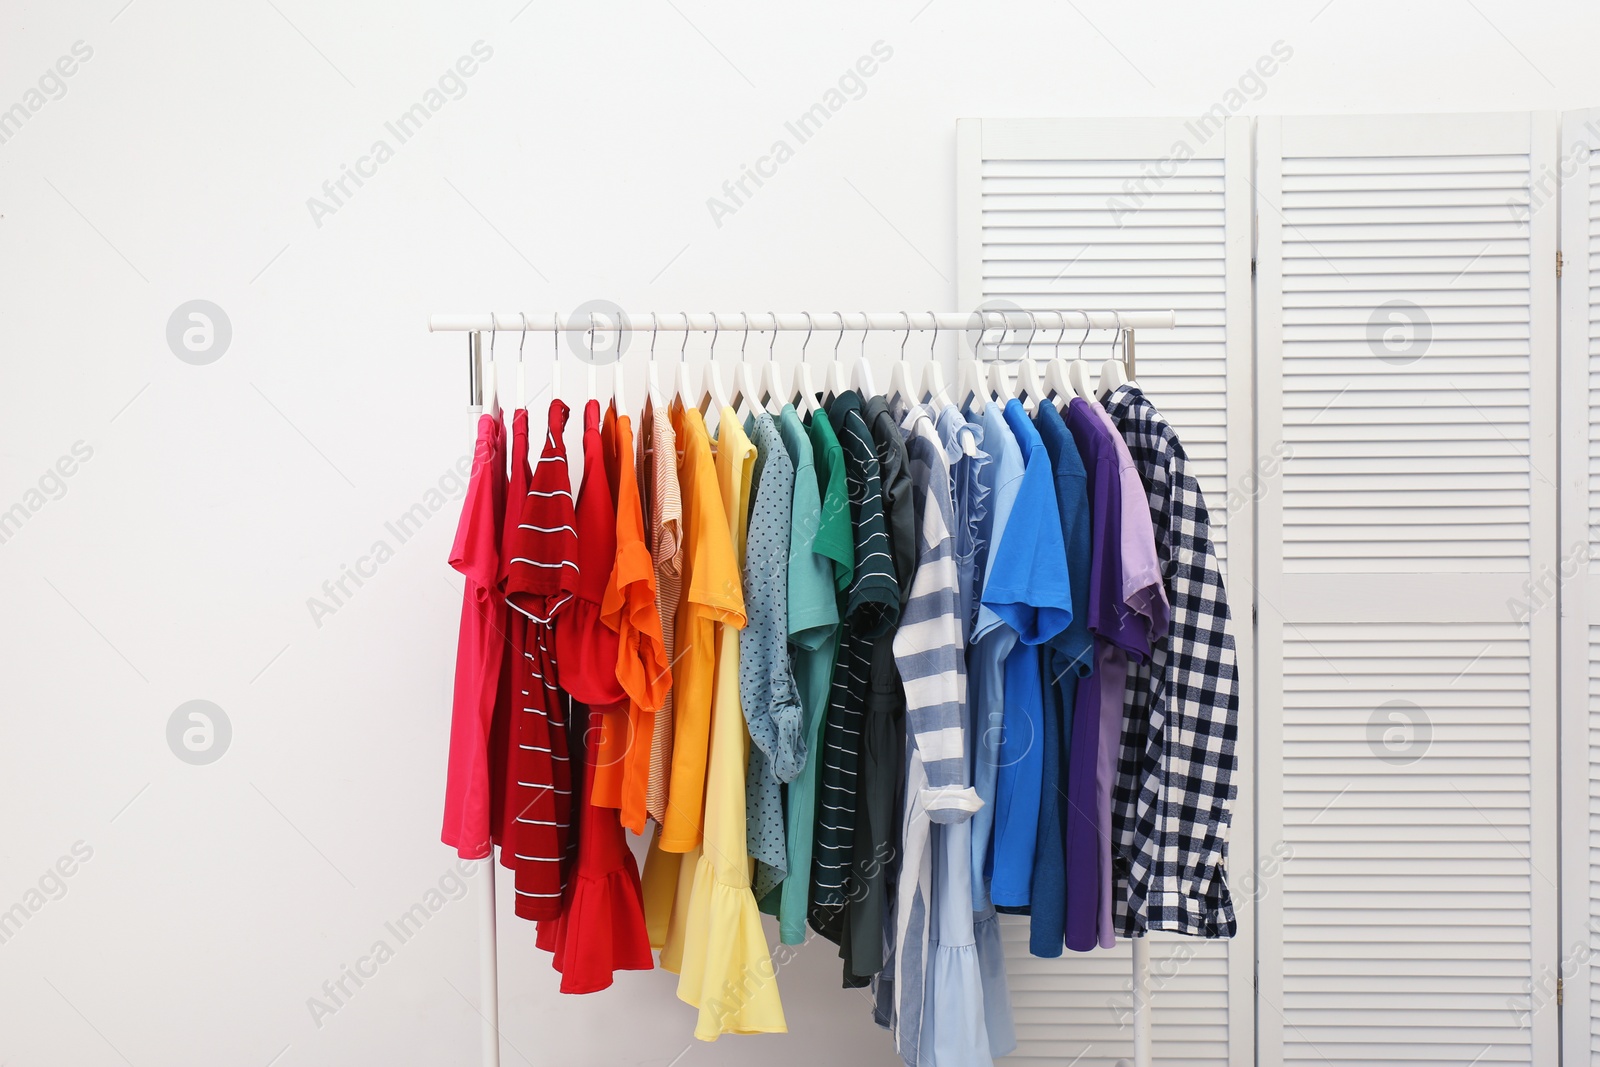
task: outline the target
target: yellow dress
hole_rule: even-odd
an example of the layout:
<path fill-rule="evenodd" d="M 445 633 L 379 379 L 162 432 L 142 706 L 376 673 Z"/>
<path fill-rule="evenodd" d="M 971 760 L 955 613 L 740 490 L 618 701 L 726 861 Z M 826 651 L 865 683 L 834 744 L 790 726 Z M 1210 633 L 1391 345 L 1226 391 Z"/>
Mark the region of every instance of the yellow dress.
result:
<path fill-rule="evenodd" d="M 716 629 L 716 667 L 706 782 L 703 842 L 698 856 L 685 854 L 668 942 L 680 928 L 683 936 L 678 997 L 700 1009 L 694 1036 L 710 1042 L 723 1033 L 787 1032 L 767 942 L 751 886 L 752 863 L 747 851 L 745 785 L 750 741 L 739 696 L 738 627 L 724 620 Z M 737 559 L 743 559 L 751 479 L 756 451 L 730 408 L 723 408 L 719 419 L 716 464 L 717 480 Z M 736 567 L 726 574 L 727 588 L 739 589 L 740 576 Z M 688 873 L 693 858 L 693 875 L 686 895 L 681 875 Z"/>
<path fill-rule="evenodd" d="M 736 630 L 746 623 L 733 538 L 718 481 L 710 438 L 699 410 L 674 402 L 670 414 L 682 451 L 678 461 L 682 500 L 683 560 L 677 621 L 677 659 L 673 666 L 674 730 L 671 774 L 664 821 L 652 838 L 642 878 L 647 928 L 652 946 L 661 950 L 661 967 L 679 972 L 687 906 L 699 855 L 705 815 L 705 794 L 717 663 L 718 631 L 726 626 Z"/>

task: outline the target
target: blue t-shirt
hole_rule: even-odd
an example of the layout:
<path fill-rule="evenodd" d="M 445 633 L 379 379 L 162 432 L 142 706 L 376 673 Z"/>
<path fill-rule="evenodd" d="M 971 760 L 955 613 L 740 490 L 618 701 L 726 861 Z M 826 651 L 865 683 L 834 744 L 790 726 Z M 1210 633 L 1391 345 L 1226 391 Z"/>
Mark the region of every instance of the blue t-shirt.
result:
<path fill-rule="evenodd" d="M 1019 400 L 1006 403 L 1004 417 L 1024 457 L 1025 469 L 1009 521 L 993 553 L 983 602 L 1018 633 L 1018 642 L 1005 661 L 1003 731 L 999 757 L 990 897 L 997 908 L 1024 908 L 1029 906 L 1042 793 L 1044 697 L 1038 646 L 1057 638 L 1073 621 L 1071 587 L 1051 461 L 1040 436 Z"/>
<path fill-rule="evenodd" d="M 996 555 L 994 549 L 1007 529 L 1025 469 L 1022 453 L 998 403 L 988 403 L 977 421 L 982 428 L 984 447 L 993 460 L 979 472 L 980 491 L 987 504 L 978 525 L 975 563 L 980 583 L 979 605 L 968 649 L 968 677 L 974 758 L 973 786 L 983 803 L 972 819 L 972 872 L 974 907 L 980 913 L 990 906 L 987 871 L 994 819 L 1000 741 L 1003 731 L 1005 661 L 1016 640 L 1016 632 L 982 600 Z"/>

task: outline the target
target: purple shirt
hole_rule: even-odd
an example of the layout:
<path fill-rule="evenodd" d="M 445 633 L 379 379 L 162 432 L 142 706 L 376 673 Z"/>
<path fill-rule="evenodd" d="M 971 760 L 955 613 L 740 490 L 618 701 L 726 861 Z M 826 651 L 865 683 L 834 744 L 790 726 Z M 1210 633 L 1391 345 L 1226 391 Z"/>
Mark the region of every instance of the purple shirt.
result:
<path fill-rule="evenodd" d="M 1091 554 L 1088 624 L 1095 637 L 1097 670 L 1078 682 L 1067 775 L 1068 802 L 1064 827 L 1067 882 L 1065 925 L 1065 947 L 1075 951 L 1090 951 L 1098 945 L 1102 887 L 1101 856 L 1110 850 L 1100 848 L 1102 806 L 1109 812 L 1109 796 L 1103 799 L 1098 785 L 1103 709 L 1112 699 L 1120 713 L 1122 690 L 1103 668 L 1106 654 L 1129 651 L 1148 656 L 1148 637 L 1144 620 L 1124 606 L 1123 595 L 1121 484 L 1115 434 L 1082 398 L 1073 398 L 1066 413 L 1066 423 L 1085 465 L 1091 517 Z"/>
<path fill-rule="evenodd" d="M 1144 486 L 1128 448 L 1106 411 L 1098 403 L 1086 405 L 1111 433 L 1118 466 L 1120 499 L 1122 588 L 1122 604 L 1146 619 L 1147 638 L 1166 634 L 1172 617 L 1155 545 L 1153 527 Z M 1100 869 L 1100 890 L 1097 928 L 1099 945 L 1107 949 L 1115 945 L 1111 843 L 1112 831 L 1111 800 L 1121 745 L 1128 656 L 1121 648 L 1109 647 L 1099 651 L 1100 690 L 1101 694 L 1099 745 L 1095 779 L 1099 835 L 1097 840 Z"/>

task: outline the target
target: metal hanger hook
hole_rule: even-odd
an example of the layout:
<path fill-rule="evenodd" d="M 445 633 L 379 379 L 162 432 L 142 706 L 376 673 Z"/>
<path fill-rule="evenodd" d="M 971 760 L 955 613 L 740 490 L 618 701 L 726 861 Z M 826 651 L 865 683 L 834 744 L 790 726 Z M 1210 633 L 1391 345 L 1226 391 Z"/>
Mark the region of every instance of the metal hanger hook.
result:
<path fill-rule="evenodd" d="M 586 333 L 586 345 L 588 352 L 588 361 L 592 366 L 595 361 L 595 353 L 593 340 L 595 331 L 595 313 L 591 312 L 589 316 L 589 327 Z"/>
<path fill-rule="evenodd" d="M 713 363 L 715 360 L 715 345 L 720 332 L 720 320 L 715 312 L 711 312 L 714 324 L 713 334 L 708 355 L 708 359 Z"/>
<path fill-rule="evenodd" d="M 1038 331 L 1038 325 L 1035 313 L 1031 310 L 1025 312 L 1029 317 L 1031 326 L 1028 340 L 1025 342 L 1024 351 L 1020 359 L 1024 361 L 1031 359 L 1031 346 Z"/>
<path fill-rule="evenodd" d="M 652 330 L 649 354 L 649 358 L 653 361 L 655 357 L 655 346 L 658 328 L 657 313 L 651 312 Z"/>
<path fill-rule="evenodd" d="M 803 312 L 804 316 L 807 322 L 807 332 L 802 347 L 802 362 L 805 360 L 809 343 L 813 330 L 813 321 L 810 312 Z"/>
<path fill-rule="evenodd" d="M 911 326 L 911 321 L 908 312 L 902 311 L 902 315 L 905 320 L 905 335 L 903 338 L 900 353 L 900 359 L 905 360 L 905 349 L 912 331 Z"/>
<path fill-rule="evenodd" d="M 839 336 L 836 342 L 834 353 L 835 360 L 839 359 L 839 348 L 846 330 L 845 323 L 845 319 L 842 312 L 837 311 L 833 313 L 839 318 Z"/>
<path fill-rule="evenodd" d="M 974 344 L 974 358 L 981 362 L 983 359 L 982 350 L 987 329 L 987 310 L 979 310 L 977 313 L 980 319 L 979 336 Z"/>
<path fill-rule="evenodd" d="M 518 313 L 521 320 L 521 339 L 519 343 L 518 358 L 519 365 L 523 360 L 523 349 L 526 343 L 527 331 L 527 322 L 526 313 Z"/>
<path fill-rule="evenodd" d="M 748 313 L 741 311 L 741 317 L 743 321 L 740 357 L 742 363 L 746 358 L 746 347 L 750 330 L 749 323 Z"/>
<path fill-rule="evenodd" d="M 769 361 L 775 361 L 775 354 L 774 356 L 776 338 L 779 331 L 779 323 L 778 318 L 774 312 L 768 312 L 772 319 L 772 336 L 769 345 Z"/>
<path fill-rule="evenodd" d="M 683 340 L 680 349 L 680 364 L 686 364 L 686 350 L 690 324 L 689 316 L 687 312 L 681 312 L 684 322 Z"/>
<path fill-rule="evenodd" d="M 929 355 L 931 359 L 936 353 L 937 343 L 939 332 L 939 325 L 937 320 L 937 316 L 933 311 L 928 312 L 933 323 L 933 337 L 930 346 Z"/>

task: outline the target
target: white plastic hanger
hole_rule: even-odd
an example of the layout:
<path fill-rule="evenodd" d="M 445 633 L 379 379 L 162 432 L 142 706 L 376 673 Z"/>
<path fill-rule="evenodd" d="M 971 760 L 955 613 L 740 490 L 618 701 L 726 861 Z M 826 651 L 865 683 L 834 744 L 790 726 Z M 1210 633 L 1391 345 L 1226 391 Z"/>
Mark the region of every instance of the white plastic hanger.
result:
<path fill-rule="evenodd" d="M 525 313 L 519 313 L 522 326 L 517 360 L 516 379 L 516 410 L 521 410 L 527 408 L 525 370 L 523 351 L 527 336 L 527 322 Z"/>
<path fill-rule="evenodd" d="M 1065 408 L 1075 394 L 1067 377 L 1068 363 L 1060 354 L 1060 346 L 1063 341 L 1066 330 L 1065 313 L 1059 313 L 1061 318 L 1061 330 L 1054 347 L 1052 357 L 1045 369 L 1044 384 L 1047 395 L 1058 408 Z"/>
<path fill-rule="evenodd" d="M 703 387 L 697 405 L 703 416 L 707 413 L 711 405 L 715 404 L 718 414 L 724 409 L 731 407 L 720 372 L 715 360 L 715 343 L 720 332 L 720 321 L 713 311 L 714 330 L 707 361 L 703 375 Z"/>
<path fill-rule="evenodd" d="M 980 362 L 981 353 L 986 325 L 984 313 L 980 311 L 979 337 L 974 344 L 972 355 L 962 357 L 958 362 L 957 373 L 956 401 L 959 406 L 981 415 L 985 410 L 988 392 Z"/>
<path fill-rule="evenodd" d="M 1002 360 L 998 358 L 990 362 L 987 383 L 988 390 L 994 402 L 1003 406 L 1014 394 L 1015 384 Z M 1006 332 L 1002 327 L 1002 343 Z"/>
<path fill-rule="evenodd" d="M 621 340 L 622 336 L 619 323 L 618 346 L 618 351 L 613 367 L 612 398 L 612 405 L 617 416 L 623 416 L 629 412 L 625 397 L 625 379 L 623 366 L 621 358 Z"/>
<path fill-rule="evenodd" d="M 845 340 L 845 314 L 841 312 L 834 312 L 838 317 L 838 339 L 834 343 L 834 365 L 827 367 L 827 396 L 838 397 L 850 391 L 850 368 L 846 368 L 842 358 L 838 358 L 838 348 Z"/>
<path fill-rule="evenodd" d="M 912 371 L 911 366 L 905 355 L 905 348 L 911 332 L 909 313 L 901 312 L 905 319 L 905 335 L 903 339 L 899 359 L 894 363 L 886 397 L 892 404 L 898 399 L 909 409 L 921 403 L 921 397 L 912 385 Z"/>
<path fill-rule="evenodd" d="M 1023 403 L 1030 416 L 1034 414 L 1044 395 L 1036 367 L 1032 358 L 1031 346 L 1038 329 L 1035 312 L 1027 311 L 1031 326 L 1029 336 L 1024 346 L 1024 354 L 1019 362 L 1016 381 L 1016 395 Z"/>
<path fill-rule="evenodd" d="M 806 311 L 805 315 L 808 325 L 807 333 L 803 344 L 801 357 L 796 367 L 793 382 L 793 400 L 799 414 L 803 416 L 814 415 L 820 410 L 818 403 L 818 391 L 813 381 L 807 361 L 807 350 L 813 329 L 813 325 L 810 313 Z"/>
<path fill-rule="evenodd" d="M 497 333 L 497 323 L 493 313 L 491 313 L 491 342 L 482 370 L 484 412 L 498 418 L 500 412 L 497 394 L 495 344 Z"/>
<path fill-rule="evenodd" d="M 921 398 L 936 413 L 953 402 L 948 391 L 941 364 L 938 359 L 937 344 L 939 330 L 937 320 L 933 312 L 928 312 L 934 321 L 933 328 L 933 336 L 922 379 Z"/>
<path fill-rule="evenodd" d="M 775 345 L 778 334 L 778 321 L 775 313 L 769 313 L 773 320 L 772 336 L 769 345 L 769 353 L 761 374 L 758 399 L 761 405 L 776 419 L 781 413 L 784 403 L 783 390 L 779 382 L 779 367 L 775 357 Z"/>
<path fill-rule="evenodd" d="M 948 390 L 937 354 L 938 323 L 935 314 L 929 311 L 934 331 L 922 382 L 922 402 L 927 406 L 932 417 L 936 419 L 946 406 L 951 406 L 954 402 Z M 974 436 L 971 432 L 958 430 L 957 439 L 964 455 L 970 458 L 976 456 L 978 451 Z"/>
<path fill-rule="evenodd" d="M 1130 384 L 1131 380 L 1128 376 L 1125 360 L 1126 347 L 1124 343 L 1124 357 L 1118 357 L 1114 346 L 1112 356 L 1102 363 L 1098 383 L 1098 395 L 1104 395 L 1125 384 Z M 1122 335 L 1120 312 L 1116 313 L 1119 341 Z"/>
<path fill-rule="evenodd" d="M 589 399 L 598 400 L 597 379 L 597 365 L 594 345 L 595 321 L 595 313 L 591 312 L 589 319 L 589 326 L 585 333 L 585 342 L 587 353 L 587 390 L 584 399 L 585 405 Z"/>
<path fill-rule="evenodd" d="M 1084 338 L 1080 342 L 1077 355 L 1072 361 L 1068 370 L 1067 378 L 1073 394 L 1086 400 L 1094 400 L 1093 387 L 1090 376 L 1093 372 L 1087 360 L 1082 357 L 1082 347 L 1088 336 L 1089 330 L 1092 326 L 1092 319 L 1090 328 L 1086 328 Z"/>
<path fill-rule="evenodd" d="M 871 326 L 867 315 L 863 312 L 863 333 L 860 352 L 855 366 L 852 380 L 854 386 L 863 399 L 879 395 L 875 387 L 870 365 L 865 354 L 865 343 Z"/>
<path fill-rule="evenodd" d="M 657 313 L 651 312 L 652 328 L 650 347 L 646 366 L 647 374 L 647 396 L 653 408 L 660 410 L 664 405 L 659 382 L 658 367 L 655 350 L 658 328 Z"/>
<path fill-rule="evenodd" d="M 743 327 L 739 360 L 734 372 L 734 389 L 731 397 L 732 405 L 737 413 L 743 407 L 743 413 L 752 416 L 760 409 L 760 388 L 754 366 L 750 363 L 746 354 L 746 347 L 749 336 L 748 313 L 741 312 Z"/>
<path fill-rule="evenodd" d="M 564 399 L 562 395 L 561 362 L 560 350 L 561 346 L 561 322 L 559 312 L 553 316 L 553 357 L 550 382 L 551 399 Z"/>
<path fill-rule="evenodd" d="M 686 358 L 686 350 L 689 333 L 690 321 L 688 314 L 683 311 L 684 324 L 683 339 L 680 346 L 680 360 L 678 366 L 676 380 L 676 398 L 680 404 L 689 405 L 694 394 L 688 379 L 688 366 Z"/>

